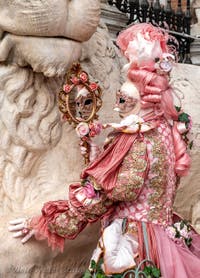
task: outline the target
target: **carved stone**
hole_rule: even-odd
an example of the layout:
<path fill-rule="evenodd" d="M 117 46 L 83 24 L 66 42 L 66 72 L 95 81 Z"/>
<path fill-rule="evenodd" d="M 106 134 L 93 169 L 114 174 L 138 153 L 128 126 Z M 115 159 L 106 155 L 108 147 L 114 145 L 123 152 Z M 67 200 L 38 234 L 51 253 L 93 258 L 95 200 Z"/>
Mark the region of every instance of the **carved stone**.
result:
<path fill-rule="evenodd" d="M 61 121 L 56 100 L 56 95 L 60 88 L 63 81 L 63 75 L 73 60 L 77 60 L 81 54 L 80 60 L 83 68 L 90 74 L 91 80 L 98 81 L 103 90 L 103 108 L 100 113 L 100 118 L 102 122 L 114 120 L 114 114 L 111 109 L 115 100 L 115 93 L 120 84 L 120 74 L 121 62 L 116 49 L 110 40 L 106 27 L 100 23 L 97 31 L 90 40 L 79 45 L 72 41 L 73 45 L 68 48 L 64 39 L 60 38 L 28 37 L 9 34 L 3 37 L 0 46 L 0 55 L 5 63 L 0 64 L 0 127 L 1 131 L 0 144 L 0 224 L 1 241 L 0 246 L 0 277 L 9 273 L 12 277 L 20 275 L 24 277 L 48 275 L 55 277 L 81 277 L 83 272 L 87 268 L 92 251 L 95 247 L 99 229 L 97 224 L 87 228 L 76 240 L 67 242 L 64 254 L 49 249 L 46 243 L 32 240 L 23 246 L 19 239 L 13 239 L 11 234 L 7 232 L 8 221 L 20 216 L 29 216 L 39 214 L 43 203 L 49 200 L 62 199 L 67 199 L 67 184 L 79 180 L 79 174 L 84 165 L 80 152 L 77 136 L 72 126 Z M 69 51 L 72 47 L 75 54 Z M 22 67 L 28 64 L 31 66 Z"/>
<path fill-rule="evenodd" d="M 124 28 L 125 28 L 129 19 L 128 19 L 127 15 L 119 11 L 115 6 L 111 6 L 106 3 L 106 1 L 104 1 L 101 5 L 101 17 L 103 21 L 106 25 L 109 31 L 111 37 L 114 41 L 116 38 L 118 33 Z"/>
<path fill-rule="evenodd" d="M 200 176 L 199 172 L 200 158 L 200 122 L 199 124 L 200 112 L 199 108 L 200 106 L 200 89 L 198 83 L 198 77 L 200 74 L 200 67 L 191 65 L 179 64 L 172 74 L 173 78 L 174 85 L 176 89 L 177 94 L 181 97 L 182 103 L 185 111 L 191 115 L 193 122 L 193 126 L 190 138 L 191 142 L 193 139 L 193 147 L 191 151 L 192 164 L 190 172 L 188 176 L 184 178 L 182 178 L 180 187 L 179 187 L 175 201 L 175 210 L 182 215 L 187 219 L 191 220 L 195 224 L 199 224 L 199 216 L 200 212 L 199 208 L 200 198 Z"/>

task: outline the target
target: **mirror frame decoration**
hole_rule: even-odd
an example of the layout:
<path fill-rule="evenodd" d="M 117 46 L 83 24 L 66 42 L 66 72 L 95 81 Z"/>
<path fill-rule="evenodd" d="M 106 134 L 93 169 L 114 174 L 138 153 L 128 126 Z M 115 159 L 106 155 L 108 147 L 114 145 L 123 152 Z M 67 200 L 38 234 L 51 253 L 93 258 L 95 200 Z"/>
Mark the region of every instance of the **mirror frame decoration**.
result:
<path fill-rule="evenodd" d="M 79 123 L 84 122 L 89 123 L 94 121 L 92 120 L 97 120 L 98 118 L 97 112 L 98 112 L 102 105 L 102 101 L 101 97 L 102 95 L 102 91 L 100 87 L 97 82 L 90 82 L 89 77 L 89 76 L 86 71 L 82 70 L 81 65 L 78 63 L 72 65 L 71 69 L 68 71 L 66 75 L 64 84 L 61 90 L 58 95 L 58 103 L 59 109 L 63 115 L 63 119 L 66 119 L 69 123 L 69 124 L 73 123 L 76 127 Z M 73 91 L 73 89 L 81 85 L 83 86 L 91 93 L 93 101 L 93 108 L 91 114 L 88 118 L 89 119 L 79 119 L 75 117 L 74 116 L 71 112 L 70 106 L 69 103 L 69 96 Z"/>
<path fill-rule="evenodd" d="M 98 122 L 93 121 L 98 119 L 97 111 L 98 112 L 102 105 L 102 100 L 101 98 L 102 94 L 102 90 L 97 82 L 90 82 L 89 77 L 86 71 L 82 70 L 81 66 L 78 62 L 72 65 L 70 70 L 66 73 L 65 80 L 64 84 L 58 94 L 58 105 L 59 109 L 63 115 L 62 119 L 68 121 L 69 124 L 73 124 L 76 129 L 77 134 L 80 138 L 80 146 L 85 148 L 86 152 L 82 154 L 87 165 L 90 161 L 90 148 L 91 138 L 99 134 L 100 130 Z M 74 88 L 79 87 L 77 86 L 82 86 L 86 88 L 91 95 L 92 96 L 93 104 L 92 110 L 90 116 L 86 119 L 79 118 L 74 116 L 71 109 L 70 104 L 70 94 L 74 92 Z M 88 132 L 85 134 L 80 134 L 79 129 L 84 129 Z M 89 132 L 91 126 L 96 129 L 93 133 Z"/>

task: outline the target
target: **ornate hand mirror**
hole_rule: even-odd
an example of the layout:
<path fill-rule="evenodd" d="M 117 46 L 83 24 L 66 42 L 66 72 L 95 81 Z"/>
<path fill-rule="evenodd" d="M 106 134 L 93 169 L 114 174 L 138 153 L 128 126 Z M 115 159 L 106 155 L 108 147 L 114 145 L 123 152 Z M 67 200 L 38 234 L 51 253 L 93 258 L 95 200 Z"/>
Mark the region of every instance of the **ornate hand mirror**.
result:
<path fill-rule="evenodd" d="M 64 85 L 61 91 L 60 91 L 58 99 L 59 103 L 59 107 L 60 111 L 64 114 L 64 118 L 66 118 L 70 124 L 74 122 L 75 126 L 81 122 L 91 123 L 94 119 L 98 119 L 97 113 L 101 106 L 102 106 L 102 102 L 101 97 L 102 93 L 100 88 L 98 84 L 94 82 L 90 82 L 88 74 L 82 70 L 80 64 L 74 64 L 66 76 L 66 80 Z"/>
<path fill-rule="evenodd" d="M 97 112 L 102 105 L 101 97 L 102 93 L 99 85 L 95 82 L 90 82 L 89 76 L 86 72 L 82 70 L 80 64 L 74 64 L 71 69 L 67 72 L 66 77 L 65 83 L 59 93 L 58 98 L 59 109 L 63 113 L 64 119 L 66 119 L 70 124 L 73 123 L 77 130 L 83 130 L 81 135 L 79 131 L 77 133 L 81 140 L 81 145 L 85 147 L 87 151 L 84 155 L 85 163 L 88 163 L 89 159 L 90 145 L 92 134 L 90 129 L 91 125 L 97 124 L 92 122 L 98 118 Z M 85 129 L 88 133 L 84 134 Z M 95 129 L 93 125 L 93 130 Z"/>

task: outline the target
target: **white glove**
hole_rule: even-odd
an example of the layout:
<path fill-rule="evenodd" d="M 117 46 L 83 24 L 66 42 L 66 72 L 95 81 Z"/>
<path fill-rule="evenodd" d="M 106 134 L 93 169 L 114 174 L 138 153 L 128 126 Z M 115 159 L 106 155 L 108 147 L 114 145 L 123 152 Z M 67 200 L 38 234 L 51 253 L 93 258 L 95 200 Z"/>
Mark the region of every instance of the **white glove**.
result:
<path fill-rule="evenodd" d="M 20 218 L 10 221 L 9 222 L 10 226 L 9 224 L 8 230 L 11 232 L 14 232 L 13 235 L 14 238 L 23 237 L 21 241 L 23 244 L 27 242 L 35 233 L 34 229 L 31 229 L 30 224 L 29 226 L 30 219 L 24 218 Z"/>

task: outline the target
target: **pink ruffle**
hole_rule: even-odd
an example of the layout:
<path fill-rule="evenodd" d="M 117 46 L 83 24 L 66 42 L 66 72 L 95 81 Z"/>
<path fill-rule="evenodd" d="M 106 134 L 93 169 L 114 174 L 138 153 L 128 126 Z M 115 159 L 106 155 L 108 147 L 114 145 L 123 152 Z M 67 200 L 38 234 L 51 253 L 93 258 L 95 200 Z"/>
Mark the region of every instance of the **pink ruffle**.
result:
<path fill-rule="evenodd" d="M 35 231 L 35 236 L 36 240 L 42 240 L 47 239 L 48 243 L 48 246 L 52 248 L 52 250 L 59 249 L 62 253 L 64 249 L 64 244 L 65 240 L 64 238 L 54 233 L 51 233 L 48 228 L 48 224 L 47 219 L 42 216 L 38 216 L 40 217 L 33 217 L 31 221 L 31 225 Z"/>
<path fill-rule="evenodd" d="M 56 218 L 62 213 L 68 213 L 69 209 L 69 206 L 68 201 L 62 200 L 58 200 L 60 201 L 52 201 L 45 203 L 42 209 L 42 216 L 37 217 L 33 217 L 31 221 L 31 225 L 35 231 L 35 235 L 36 239 L 40 240 L 47 239 L 48 241 L 48 246 L 50 246 L 53 250 L 57 248 L 61 250 L 62 253 L 63 251 L 65 238 L 72 239 L 74 239 L 79 233 L 87 224 L 86 222 L 85 222 L 80 221 L 79 225 L 78 223 L 79 228 L 77 233 L 73 235 L 69 236 L 60 236 L 57 234 L 49 230 L 49 228 L 50 224 L 54 224 L 56 222 Z"/>

